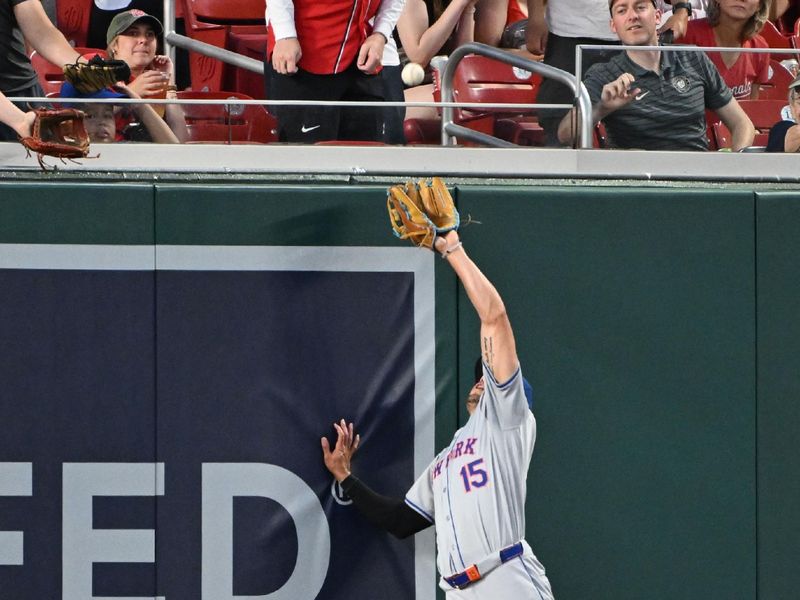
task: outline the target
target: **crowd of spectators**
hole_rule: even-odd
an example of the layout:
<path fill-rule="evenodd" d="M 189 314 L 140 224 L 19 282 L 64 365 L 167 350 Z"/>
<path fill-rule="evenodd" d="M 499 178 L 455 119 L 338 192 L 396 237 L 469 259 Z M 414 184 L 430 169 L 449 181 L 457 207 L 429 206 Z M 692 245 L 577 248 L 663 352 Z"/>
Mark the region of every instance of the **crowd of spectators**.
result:
<path fill-rule="evenodd" d="M 270 100 L 312 100 L 323 104 L 280 105 L 270 109 L 278 118 L 278 139 L 283 142 L 304 143 L 345 140 L 404 144 L 403 123 L 408 117 L 437 117 L 436 108 L 380 107 L 384 101 L 433 101 L 432 60 L 471 40 L 502 46 L 573 73 L 577 45 L 653 45 L 675 43 L 728 49 L 720 52 L 588 49 L 582 57 L 582 76 L 592 102 L 592 122 L 604 125 L 607 145 L 616 148 L 707 150 L 706 109 L 715 111 L 730 131 L 735 151 L 752 143 L 754 127 L 736 101 L 758 99 L 760 88 L 771 80 L 770 54 L 738 51 L 769 46 L 759 32 L 768 19 L 792 20 L 796 6 L 791 0 L 629 0 L 327 0 L 266 0 L 265 93 Z M 92 141 L 184 142 L 189 134 L 180 104 L 113 103 L 117 99 L 174 99 L 177 95 L 175 66 L 167 56 L 159 53 L 162 0 L 93 0 L 87 43 L 109 57 L 127 61 L 133 78 L 94 95 L 110 104 L 80 103 L 81 95 L 66 83 L 59 94 L 85 110 Z M 0 141 L 28 135 L 33 117 L 27 106 L 13 104 L 5 96 L 45 96 L 27 54 L 33 49 L 55 65 L 88 60 L 92 54 L 80 56 L 48 18 L 39 0 L 0 0 Z M 548 146 L 574 146 L 578 117 L 576 109 L 539 109 L 538 118 Z M 796 79 L 783 117 L 776 115 L 776 140 L 769 149 L 796 150 Z M 575 92 L 549 78 L 543 79 L 535 102 L 542 104 L 573 104 Z M 422 81 L 403 77 L 405 64 L 418 64 Z M 338 107 L 336 101 L 368 101 L 372 106 Z"/>

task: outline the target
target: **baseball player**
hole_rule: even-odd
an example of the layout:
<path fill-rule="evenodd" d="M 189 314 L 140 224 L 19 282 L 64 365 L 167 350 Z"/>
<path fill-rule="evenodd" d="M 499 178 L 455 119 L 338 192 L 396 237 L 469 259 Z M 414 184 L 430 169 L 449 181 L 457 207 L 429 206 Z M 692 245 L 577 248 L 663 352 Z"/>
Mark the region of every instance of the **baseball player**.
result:
<path fill-rule="evenodd" d="M 466 403 L 470 417 L 465 426 L 456 432 L 450 445 L 439 453 L 408 491 L 404 500 L 388 498 L 375 493 L 351 473 L 351 458 L 361 439 L 344 420 L 336 424 L 337 440 L 333 449 L 325 437 L 321 441 L 325 465 L 361 512 L 373 523 L 402 539 L 434 524 L 437 538 L 437 565 L 448 600 L 464 599 L 477 600 L 518 599 L 553 600 L 551 588 L 544 569 L 523 537 L 525 530 L 524 510 L 527 473 L 535 442 L 536 426 L 530 407 L 532 395 L 527 393 L 516 351 L 513 333 L 503 302 L 496 289 L 466 254 L 456 230 L 435 238 L 431 248 L 441 254 L 455 271 L 480 319 L 482 374 L 470 391 Z"/>

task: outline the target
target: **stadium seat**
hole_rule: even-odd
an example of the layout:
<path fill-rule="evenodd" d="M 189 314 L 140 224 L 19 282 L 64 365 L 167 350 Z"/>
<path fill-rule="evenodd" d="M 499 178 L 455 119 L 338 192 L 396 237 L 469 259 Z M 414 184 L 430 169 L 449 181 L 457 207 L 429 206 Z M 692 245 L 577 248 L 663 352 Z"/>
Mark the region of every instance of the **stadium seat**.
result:
<path fill-rule="evenodd" d="M 183 108 L 186 120 L 190 143 L 267 143 L 277 141 L 277 119 L 262 106 L 254 105 L 194 104 L 184 104 Z M 253 99 L 245 94 L 236 92 L 220 91 L 201 92 L 193 91 L 178 91 L 178 99 L 196 99 L 223 100 L 235 98 L 240 99 Z"/>
<path fill-rule="evenodd" d="M 91 0 L 56 0 L 56 23 L 58 28 L 71 45 L 77 47 L 82 47 L 86 45 L 92 5 Z"/>
<path fill-rule="evenodd" d="M 37 52 L 33 51 L 30 56 L 31 63 L 38 76 L 39 82 L 43 89 L 46 95 L 52 93 L 59 94 L 64 77 L 62 67 L 49 62 Z M 82 55 L 89 54 L 99 54 L 106 59 L 106 50 L 101 49 L 80 47 L 74 49 Z"/>
<path fill-rule="evenodd" d="M 741 100 L 739 104 L 751 120 L 756 130 L 756 135 L 751 146 L 766 146 L 771 127 L 781 119 L 781 110 L 786 104 L 786 100 L 761 100 Z M 717 149 L 730 148 L 732 143 L 730 130 L 721 122 L 715 121 L 712 126 L 714 140 Z"/>
<path fill-rule="evenodd" d="M 263 59 L 266 45 L 265 0 L 237 0 L 233 9 L 229 0 L 181 0 L 188 37 L 259 60 Z M 216 91 L 224 89 L 232 89 L 255 98 L 264 98 L 263 77 L 259 74 L 239 69 L 198 53 L 190 53 L 191 88 L 200 91 Z"/>
<path fill-rule="evenodd" d="M 454 102 L 463 102 L 493 104 L 534 104 L 541 81 L 541 76 L 483 56 L 471 55 L 464 58 L 459 64 L 453 79 Z M 454 112 L 454 121 L 458 124 L 481 131 L 520 145 L 543 145 L 543 132 L 539 126 L 533 109 L 487 108 L 483 109 L 467 108 L 456 108 Z"/>
<path fill-rule="evenodd" d="M 766 21 L 765 25 L 759 33 L 767 43 L 770 48 L 775 49 L 787 49 L 795 47 L 791 38 L 784 35 L 778 30 L 774 23 L 770 21 Z M 771 53 L 770 58 L 780 61 L 792 57 L 792 54 L 784 53 Z"/>
<path fill-rule="evenodd" d="M 403 126 L 405 139 L 408 145 L 439 145 L 441 137 L 441 119 L 436 119 L 430 118 L 426 119 L 420 118 L 405 119 Z"/>
<path fill-rule="evenodd" d="M 482 56 L 468 55 L 460 61 L 453 78 L 453 101 L 460 102 L 494 104 L 534 104 L 541 80 L 540 76 Z M 543 145 L 544 134 L 536 119 L 533 109 L 487 108 L 455 108 L 453 120 L 456 124 L 521 145 L 534 146 Z M 407 119 L 404 123 L 404 133 L 409 144 L 438 144 L 440 139 L 441 123 L 439 119 Z M 465 140 L 463 145 L 476 145 Z M 441 100 L 434 92 L 434 100 Z"/>
<path fill-rule="evenodd" d="M 770 59 L 770 67 L 769 71 L 770 75 L 769 83 L 760 85 L 759 96 L 760 100 L 774 99 L 786 101 L 788 98 L 788 86 L 795 78 L 788 69 L 777 60 Z"/>

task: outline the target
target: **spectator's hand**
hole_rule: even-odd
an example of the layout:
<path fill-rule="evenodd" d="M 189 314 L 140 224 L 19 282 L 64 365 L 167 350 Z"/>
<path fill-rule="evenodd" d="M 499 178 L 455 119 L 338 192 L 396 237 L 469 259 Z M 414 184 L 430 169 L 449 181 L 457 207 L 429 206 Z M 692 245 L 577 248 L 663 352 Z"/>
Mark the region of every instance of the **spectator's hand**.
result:
<path fill-rule="evenodd" d="M 623 73 L 618 79 L 605 85 L 602 89 L 600 101 L 600 119 L 605 116 L 634 101 L 641 90 L 637 87 L 632 87 L 635 80 L 633 75 L 629 73 Z"/>
<path fill-rule="evenodd" d="M 277 40 L 272 55 L 272 66 L 277 73 L 285 75 L 291 75 L 297 72 L 298 68 L 297 65 L 302 56 L 302 50 L 299 41 L 296 37 Z"/>
<path fill-rule="evenodd" d="M 18 122 L 13 124 L 12 127 L 21 138 L 30 137 L 32 134 L 32 129 L 36 116 L 36 115 L 33 111 L 25 112 L 23 117 Z"/>
<path fill-rule="evenodd" d="M 678 40 L 684 36 L 686 32 L 689 20 L 689 18 L 686 9 L 679 9 L 677 13 L 673 12 L 664 24 L 658 31 L 659 34 L 671 29 L 674 34 L 674 39 Z"/>
<path fill-rule="evenodd" d="M 531 54 L 538 55 L 544 54 L 546 48 L 549 31 L 545 19 L 543 11 L 531 11 L 526 31 L 526 48 Z"/>
<path fill-rule="evenodd" d="M 159 70 L 147 70 L 140 75 L 128 85 L 133 91 L 141 97 L 149 97 L 163 92 L 169 84 L 170 78 L 168 74 Z"/>
<path fill-rule="evenodd" d="M 323 453 L 323 457 L 326 467 L 336 479 L 340 482 L 347 478 L 351 474 L 350 466 L 352 458 L 358 447 L 360 442 L 360 435 L 354 435 L 353 423 L 347 424 L 345 420 L 341 419 L 340 423 L 334 423 L 334 427 L 337 433 L 337 439 L 336 444 L 332 450 L 326 437 L 321 438 L 321 444 Z"/>
<path fill-rule="evenodd" d="M 365 40 L 360 49 L 357 61 L 357 67 L 363 72 L 373 75 L 381 64 L 383 52 L 386 40 L 382 34 L 378 33 L 373 33 Z"/>
<path fill-rule="evenodd" d="M 160 71 L 168 75 L 170 82 L 174 82 L 174 66 L 172 60 L 167 55 L 156 55 L 151 65 L 154 70 Z"/>
<path fill-rule="evenodd" d="M 113 87 L 114 90 L 126 95 L 128 97 L 132 99 L 141 99 L 141 96 L 134 91 L 130 86 L 121 81 L 116 83 Z"/>

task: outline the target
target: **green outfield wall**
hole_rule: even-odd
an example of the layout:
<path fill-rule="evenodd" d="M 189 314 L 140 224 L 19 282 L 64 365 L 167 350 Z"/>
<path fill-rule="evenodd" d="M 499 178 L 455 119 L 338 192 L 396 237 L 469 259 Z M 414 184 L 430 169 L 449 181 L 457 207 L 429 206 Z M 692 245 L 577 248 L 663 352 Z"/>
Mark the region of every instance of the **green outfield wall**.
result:
<path fill-rule="evenodd" d="M 504 298 L 513 326 L 524 374 L 533 383 L 538 430 L 536 447 L 528 479 L 527 538 L 547 569 L 557 600 L 790 600 L 797 597 L 800 579 L 795 563 L 800 550 L 800 193 L 740 187 L 697 189 L 688 186 L 457 184 L 454 193 L 463 219 L 463 244 Z M 295 184 L 240 183 L 196 185 L 187 183 L 0 182 L 0 244 L 54 244 L 397 247 L 403 244 L 390 234 L 385 208 L 385 186 L 367 182 L 329 184 L 312 182 Z M 469 302 L 445 262 L 431 256 L 436 268 L 436 446 L 443 447 L 466 416 L 461 401 L 469 387 L 478 350 L 478 322 Z"/>

